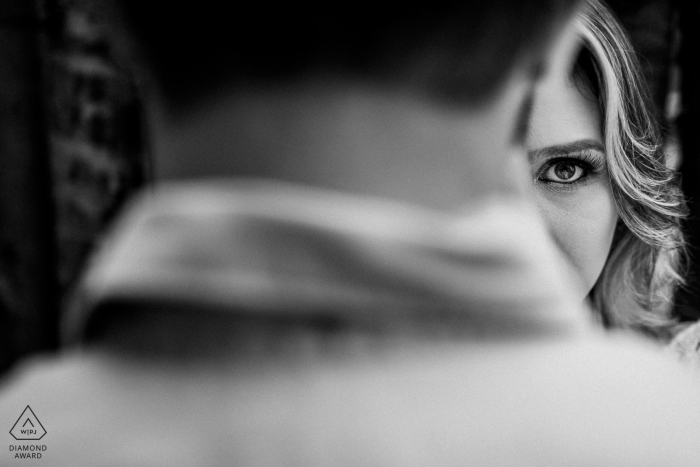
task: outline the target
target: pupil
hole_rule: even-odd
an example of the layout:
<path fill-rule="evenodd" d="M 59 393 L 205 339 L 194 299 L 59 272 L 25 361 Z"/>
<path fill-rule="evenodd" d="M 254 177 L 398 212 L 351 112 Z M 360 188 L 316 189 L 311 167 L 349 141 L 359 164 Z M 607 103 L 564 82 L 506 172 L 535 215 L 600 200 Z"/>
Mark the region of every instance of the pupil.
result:
<path fill-rule="evenodd" d="M 576 169 L 575 165 L 571 163 L 559 163 L 555 168 L 555 172 L 556 176 L 563 180 L 567 180 L 573 177 L 575 173 Z"/>

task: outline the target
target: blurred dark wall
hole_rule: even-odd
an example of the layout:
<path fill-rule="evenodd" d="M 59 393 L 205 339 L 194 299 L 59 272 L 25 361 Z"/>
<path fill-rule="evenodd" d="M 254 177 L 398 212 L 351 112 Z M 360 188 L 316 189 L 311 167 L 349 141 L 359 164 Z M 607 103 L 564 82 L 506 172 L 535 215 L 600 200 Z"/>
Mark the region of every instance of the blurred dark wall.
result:
<path fill-rule="evenodd" d="M 56 348 L 57 342 L 56 324 L 58 311 L 53 234 L 54 220 L 50 191 L 49 163 L 45 109 L 42 50 L 45 46 L 43 31 L 36 11 L 31 2 L 24 0 L 3 0 L 0 4 L 0 369 L 6 369 L 19 355 L 39 350 Z"/>
<path fill-rule="evenodd" d="M 91 249 L 125 199 L 141 185 L 148 171 L 141 107 L 130 71 L 116 65 L 104 27 L 87 13 L 88 0 L 1 0 L 0 5 L 0 185 L 0 352 L 0 373 L 23 355 L 38 351 L 55 349 L 58 344 L 58 320 L 62 300 L 68 296 Z"/>
<path fill-rule="evenodd" d="M 114 59 L 105 26 L 89 13 L 89 0 L 73 0 L 69 1 L 43 0 L 50 30 L 46 59 L 49 77 L 47 90 L 49 121 L 49 141 L 54 200 L 56 208 L 56 224 L 58 260 L 58 280 L 62 295 L 68 293 L 78 277 L 86 256 L 91 250 L 94 243 L 127 197 L 142 184 L 148 168 L 145 152 L 142 111 L 130 70 L 119 66 Z"/>
<path fill-rule="evenodd" d="M 690 266 L 688 285 L 678 298 L 677 311 L 680 317 L 687 320 L 700 320 L 700 142 L 698 138 L 700 127 L 700 2 L 675 0 L 674 7 L 677 12 L 677 21 L 680 39 L 676 59 L 681 74 L 681 98 L 680 113 L 677 119 L 677 126 L 681 144 L 682 162 L 680 169 L 683 190 L 689 198 L 690 217 L 685 225 L 690 238 L 690 251 L 692 260 Z"/>

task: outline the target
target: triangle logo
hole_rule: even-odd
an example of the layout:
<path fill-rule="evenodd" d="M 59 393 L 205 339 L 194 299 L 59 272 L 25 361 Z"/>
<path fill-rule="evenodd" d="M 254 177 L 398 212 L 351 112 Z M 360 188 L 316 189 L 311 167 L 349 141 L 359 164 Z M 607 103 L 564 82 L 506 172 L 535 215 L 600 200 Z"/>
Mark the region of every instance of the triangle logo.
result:
<path fill-rule="evenodd" d="M 39 440 L 47 433 L 43 426 L 29 406 L 27 406 L 18 419 L 10 431 L 10 434 L 17 440 Z"/>

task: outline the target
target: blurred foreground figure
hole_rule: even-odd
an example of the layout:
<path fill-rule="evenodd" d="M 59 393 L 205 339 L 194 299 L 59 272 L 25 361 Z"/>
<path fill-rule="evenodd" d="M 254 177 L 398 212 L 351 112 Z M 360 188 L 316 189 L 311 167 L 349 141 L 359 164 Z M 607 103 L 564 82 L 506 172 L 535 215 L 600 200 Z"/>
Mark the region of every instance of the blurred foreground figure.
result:
<path fill-rule="evenodd" d="M 125 2 L 123 21 L 152 80 L 147 83 L 159 183 L 133 203 L 95 257 L 76 302 L 64 320 L 66 342 L 81 345 L 58 358 L 29 362 L 4 383 L 0 414 L 9 429 L 28 404 L 47 432 L 40 441 L 12 441 L 13 445 L 43 445 L 42 460 L 48 465 L 426 466 L 697 465 L 700 405 L 695 383 L 654 350 L 631 338 L 599 336 L 593 329 L 530 201 L 522 142 L 527 106 L 538 71 L 555 45 L 566 44 L 573 6 L 563 1 L 501 1 L 363 9 L 332 12 L 300 5 L 230 13 L 217 3 L 204 0 L 183 10 L 171 3 L 161 10 L 144 1 Z M 12 451 L 3 453 L 3 464 L 16 461 Z"/>

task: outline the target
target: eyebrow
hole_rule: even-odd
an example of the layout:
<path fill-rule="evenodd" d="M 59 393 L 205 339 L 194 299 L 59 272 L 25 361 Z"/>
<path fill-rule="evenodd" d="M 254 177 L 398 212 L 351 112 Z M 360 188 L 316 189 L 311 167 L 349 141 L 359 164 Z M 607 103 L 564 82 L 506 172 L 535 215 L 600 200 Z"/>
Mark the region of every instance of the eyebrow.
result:
<path fill-rule="evenodd" d="M 605 153 L 605 148 L 600 142 L 589 139 L 584 139 L 562 144 L 549 146 L 528 151 L 527 153 L 530 161 L 543 157 L 547 158 L 558 155 L 562 155 L 580 152 L 586 150 L 593 150 Z"/>

